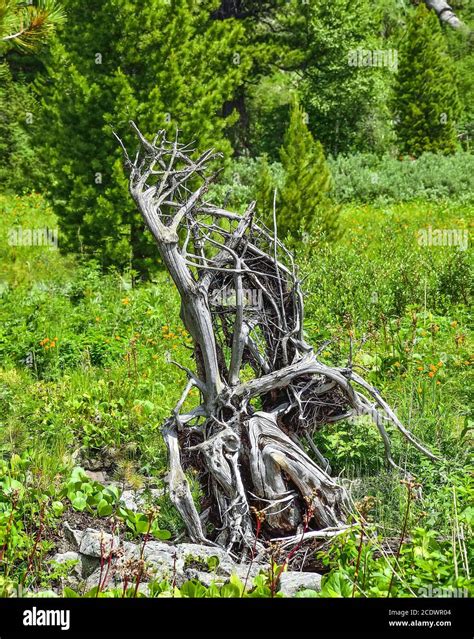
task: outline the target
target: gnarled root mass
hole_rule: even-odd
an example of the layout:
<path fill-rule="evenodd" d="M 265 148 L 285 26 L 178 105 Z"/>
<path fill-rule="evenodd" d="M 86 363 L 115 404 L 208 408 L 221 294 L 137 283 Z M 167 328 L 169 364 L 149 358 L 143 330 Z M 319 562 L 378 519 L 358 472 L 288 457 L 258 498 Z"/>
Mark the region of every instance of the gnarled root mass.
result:
<path fill-rule="evenodd" d="M 433 457 L 402 424 L 377 391 L 350 368 L 332 368 L 322 363 L 303 335 L 303 297 L 293 257 L 276 235 L 276 220 L 272 231 L 256 219 L 253 202 L 242 215 L 215 206 L 204 199 L 213 176 L 208 174 L 207 165 L 219 157 L 210 150 L 195 159 L 193 148 L 168 140 L 163 130 L 150 143 L 132 123 L 140 145 L 132 161 L 121 141 L 130 178 L 130 192 L 155 239 L 160 255 L 181 296 L 181 318 L 194 343 L 195 371 L 180 366 L 189 379 L 178 404 L 162 429 L 169 453 L 169 481 L 171 497 L 185 523 L 190 537 L 195 541 L 221 545 L 239 554 L 254 553 L 265 539 L 292 538 L 302 534 L 323 538 L 343 529 L 348 500 L 344 490 L 329 474 L 329 465 L 314 444 L 312 434 L 327 423 L 362 414 L 370 414 L 383 440 L 388 461 L 395 468 L 385 424 L 390 424 L 422 452 Z M 198 468 L 207 497 L 203 516 L 199 516 L 183 469 Z M 201 402 L 187 413 L 181 411 L 191 389 L 198 388 Z"/>

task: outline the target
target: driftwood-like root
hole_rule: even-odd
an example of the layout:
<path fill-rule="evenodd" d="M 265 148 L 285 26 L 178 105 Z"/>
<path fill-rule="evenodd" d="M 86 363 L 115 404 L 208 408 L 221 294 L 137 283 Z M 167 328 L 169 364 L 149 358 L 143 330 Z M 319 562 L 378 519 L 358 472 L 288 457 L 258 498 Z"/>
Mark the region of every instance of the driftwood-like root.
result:
<path fill-rule="evenodd" d="M 194 343 L 195 372 L 177 363 L 189 380 L 163 432 L 169 455 L 169 495 L 181 515 L 191 540 L 224 546 L 232 553 L 254 555 L 264 540 L 283 539 L 290 543 L 302 537 L 327 539 L 347 528 L 348 498 L 343 488 L 329 475 L 329 465 L 312 440 L 315 431 L 327 424 L 356 415 L 370 414 L 382 438 L 388 462 L 396 468 L 386 426 L 390 424 L 421 452 L 435 458 L 403 425 L 381 395 L 349 366 L 342 368 L 326 366 L 303 337 L 304 302 L 293 257 L 277 237 L 275 211 L 273 231 L 256 219 L 253 202 L 242 216 L 211 204 L 203 199 L 213 177 L 206 169 L 218 156 L 209 150 L 194 160 L 193 148 L 168 140 L 163 130 L 150 143 L 132 122 L 140 147 L 132 160 L 122 143 L 131 193 L 181 297 L 181 318 Z M 205 494 L 207 521 L 202 525 L 184 470 L 197 468 Z M 181 411 L 192 387 L 199 389 L 201 402 L 186 414 Z"/>

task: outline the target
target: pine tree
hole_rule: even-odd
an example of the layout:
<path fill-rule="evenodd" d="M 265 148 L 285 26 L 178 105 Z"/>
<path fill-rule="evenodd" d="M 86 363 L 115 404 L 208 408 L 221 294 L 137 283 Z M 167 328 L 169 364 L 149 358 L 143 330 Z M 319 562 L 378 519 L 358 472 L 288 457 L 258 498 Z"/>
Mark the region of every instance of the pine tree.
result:
<path fill-rule="evenodd" d="M 457 150 L 456 121 L 459 115 L 459 102 L 453 63 L 450 57 L 440 24 L 434 12 L 429 10 L 421 3 L 410 17 L 404 47 L 400 50 L 399 70 L 395 90 L 394 104 L 396 119 L 396 129 L 400 152 L 417 157 L 424 152 L 452 153 Z"/>
<path fill-rule="evenodd" d="M 130 149 L 136 144 L 128 122 L 133 118 L 145 135 L 152 135 L 164 127 L 172 137 L 179 128 L 182 141 L 191 142 L 201 151 L 211 147 L 229 156 L 232 150 L 226 138 L 226 128 L 235 121 L 235 112 L 222 116 L 223 106 L 240 84 L 250 64 L 240 47 L 243 26 L 232 20 L 213 20 L 211 14 L 219 2 L 208 0 L 198 3 L 193 0 L 104 0 L 98 4 L 95 0 L 64 0 L 69 20 L 55 45 L 49 65 L 50 81 L 43 88 L 44 104 L 41 146 L 52 171 L 48 189 L 65 238 L 63 248 L 95 255 L 104 266 L 115 265 L 121 268 L 131 264 L 135 270 L 146 273 L 156 264 L 156 251 L 129 196 L 122 166 L 121 150 L 112 134 L 112 127 Z"/>
<path fill-rule="evenodd" d="M 273 223 L 272 219 L 273 211 L 274 190 L 276 187 L 275 183 L 268 160 L 268 157 L 265 153 L 259 160 L 257 177 L 256 179 L 255 190 L 256 210 L 259 215 L 267 225 L 271 226 Z"/>
<path fill-rule="evenodd" d="M 335 235 L 337 227 L 337 211 L 331 203 L 329 193 L 332 188 L 332 179 L 321 143 L 314 139 L 306 124 L 306 115 L 296 102 L 291 109 L 289 126 L 284 139 L 284 143 L 280 150 L 280 156 L 284 172 L 284 180 L 278 195 L 277 212 L 277 220 L 280 237 L 285 237 L 289 232 L 293 238 L 299 239 L 308 235 L 323 233 L 327 239 Z"/>

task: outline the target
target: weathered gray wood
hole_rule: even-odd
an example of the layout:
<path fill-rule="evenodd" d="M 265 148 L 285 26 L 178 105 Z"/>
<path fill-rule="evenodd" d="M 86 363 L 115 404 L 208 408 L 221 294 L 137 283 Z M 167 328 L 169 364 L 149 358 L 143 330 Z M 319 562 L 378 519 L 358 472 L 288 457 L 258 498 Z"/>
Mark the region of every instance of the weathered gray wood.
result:
<path fill-rule="evenodd" d="M 293 258 L 273 231 L 255 219 L 253 202 L 242 217 L 203 200 L 211 179 L 205 167 L 218 157 L 209 150 L 193 161 L 193 150 L 175 141 L 169 142 L 162 130 L 150 143 L 133 124 L 140 146 L 133 161 L 122 144 L 130 177 L 130 191 L 181 297 L 181 319 L 193 339 L 196 372 L 177 364 L 188 375 L 187 385 L 163 431 L 169 454 L 169 491 L 192 540 L 225 546 L 230 553 L 253 554 L 263 538 L 286 537 L 291 540 L 303 530 L 309 538 L 327 538 L 343 529 L 347 504 L 345 490 L 320 466 L 329 467 L 311 439 L 315 430 L 352 415 L 370 414 L 383 440 L 389 464 L 398 468 L 391 456 L 389 437 L 383 423 L 390 423 L 421 452 L 433 457 L 405 428 L 377 390 L 355 373 L 350 364 L 345 368 L 330 367 L 321 362 L 303 336 L 304 301 Z M 215 525 L 212 541 L 203 528 L 183 468 L 199 467 L 204 490 L 211 501 L 206 519 Z M 192 387 L 200 389 L 201 402 L 185 414 L 180 412 Z M 316 461 L 306 452 L 301 442 L 309 439 Z M 255 411 L 251 403 L 258 398 L 265 410 Z M 263 524 L 256 539 L 256 518 Z M 191 191 L 188 184 L 202 182 Z M 245 299 L 249 288 L 252 300 Z"/>

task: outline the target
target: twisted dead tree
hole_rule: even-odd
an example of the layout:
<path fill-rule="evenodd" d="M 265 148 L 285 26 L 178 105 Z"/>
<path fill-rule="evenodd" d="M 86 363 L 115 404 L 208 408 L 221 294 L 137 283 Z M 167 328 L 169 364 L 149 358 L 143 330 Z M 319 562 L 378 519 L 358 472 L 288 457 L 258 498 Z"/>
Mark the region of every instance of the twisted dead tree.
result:
<path fill-rule="evenodd" d="M 345 526 L 346 498 L 344 489 L 329 475 L 328 464 L 312 441 L 314 432 L 326 424 L 364 413 L 371 416 L 384 442 L 387 459 L 395 468 L 385 424 L 392 424 L 413 445 L 428 456 L 433 457 L 401 423 L 379 393 L 351 369 L 326 366 L 303 337 L 304 299 L 292 255 L 277 237 L 276 218 L 272 231 L 256 219 L 253 202 L 242 216 L 209 203 L 204 197 L 214 176 L 209 174 L 209 164 L 219 156 L 210 150 L 195 158 L 193 148 L 167 139 L 165 131 L 160 131 L 152 142 L 146 139 L 132 122 L 140 146 L 133 160 L 120 140 L 129 177 L 130 192 L 156 242 L 160 255 L 181 296 L 181 318 L 194 343 L 195 371 L 182 367 L 189 379 L 172 414 L 162 429 L 169 453 L 169 492 L 185 523 L 190 537 L 195 541 L 218 544 L 242 555 L 255 546 L 255 512 L 263 519 L 262 538 L 290 538 L 304 530 L 309 537 L 329 537 Z M 211 540 L 195 507 L 184 469 L 198 468 L 207 499 L 206 518 L 213 524 L 214 534 Z M 200 404 L 183 413 L 184 404 L 193 386 L 199 390 Z"/>

